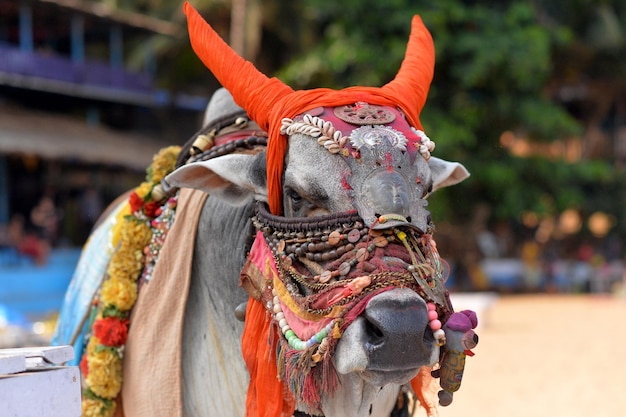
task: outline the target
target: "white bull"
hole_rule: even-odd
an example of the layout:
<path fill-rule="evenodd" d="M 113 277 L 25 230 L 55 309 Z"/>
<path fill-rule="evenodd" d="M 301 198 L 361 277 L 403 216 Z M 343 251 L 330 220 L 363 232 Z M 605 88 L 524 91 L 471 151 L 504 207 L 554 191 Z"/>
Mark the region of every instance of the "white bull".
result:
<path fill-rule="evenodd" d="M 244 398 L 248 384 L 246 372 L 241 356 L 241 341 L 242 323 L 236 321 L 233 312 L 238 305 L 245 302 L 247 295 L 238 285 L 238 277 L 250 246 L 246 242 L 253 231 L 250 222 L 255 201 L 267 201 L 265 152 L 255 155 L 227 155 L 186 165 L 166 178 L 173 185 L 204 190 L 210 195 L 205 204 L 195 244 L 193 272 L 185 322 L 183 374 L 186 415 L 197 415 L 200 409 L 204 415 L 244 415 Z M 422 366 L 432 366 L 439 361 L 439 349 L 428 326 L 426 304 L 416 292 L 406 289 L 394 289 L 371 299 L 364 313 L 344 333 L 337 346 L 334 361 L 341 383 L 335 394 L 322 397 L 321 409 L 326 417 L 343 417 L 388 416 L 397 399 L 400 386 L 409 382 Z M 315 139 L 303 134 L 290 136 L 283 182 L 285 197 L 285 217 L 313 217 L 354 210 L 352 199 L 342 183 L 351 170 L 343 159 L 326 151 Z M 428 163 L 421 157 L 415 161 L 424 187 L 431 190 L 460 181 L 468 174 L 461 165 L 431 157 Z M 223 112 L 228 92 L 220 89 L 214 99 Z M 221 381 L 217 385 L 208 381 Z"/>
<path fill-rule="evenodd" d="M 429 33 L 416 16 L 405 60 L 395 80 L 380 89 L 360 87 L 337 91 L 323 89 L 297 93 L 275 79 L 269 79 L 232 52 L 189 5 L 185 5 L 193 48 L 226 88 L 214 96 L 207 112 L 205 134 L 217 126 L 212 134 L 193 139 L 193 159 L 186 148 L 184 163 L 162 181 L 166 190 L 193 188 L 207 193 L 193 247 L 193 263 L 182 338 L 182 416 L 284 416 L 247 408 L 246 397 L 260 390 L 257 379 L 250 379 L 242 357 L 241 338 L 249 319 L 242 323 L 242 305 L 267 307 L 265 316 L 271 330 L 261 338 L 277 371 L 269 380 L 285 385 L 284 398 L 264 398 L 265 404 L 285 400 L 297 415 L 323 415 L 327 417 L 389 417 L 402 386 L 410 383 L 422 369 L 428 373 L 439 362 L 446 376 L 441 404 L 447 405 L 459 379 L 457 369 L 442 365 L 442 351 L 448 331 L 440 327 L 454 313 L 443 284 L 442 268 L 432 236 L 433 226 L 425 199 L 436 189 L 461 182 L 469 175 L 462 165 L 429 156 L 435 146 L 422 131 L 419 117 L 433 72 L 434 51 Z M 213 153 L 213 138 L 255 123 L 269 134 L 266 151 L 251 153 Z M 256 264 L 261 276 L 247 269 L 258 251 L 268 252 L 261 262 Z M 260 354 L 254 366 L 266 367 L 269 358 Z M 459 337 L 462 349 L 474 346 Z M 248 114 L 252 120 L 236 118 Z"/>

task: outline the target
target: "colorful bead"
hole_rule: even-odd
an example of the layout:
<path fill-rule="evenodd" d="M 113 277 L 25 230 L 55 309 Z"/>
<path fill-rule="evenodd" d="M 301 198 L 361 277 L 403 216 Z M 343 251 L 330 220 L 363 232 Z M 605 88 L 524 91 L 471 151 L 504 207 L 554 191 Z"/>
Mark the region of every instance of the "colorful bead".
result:
<path fill-rule="evenodd" d="M 441 343 L 440 346 L 444 344 L 445 344 L 445 333 L 443 329 L 439 329 L 435 331 L 434 330 L 433 334 L 436 340 Z"/>
<path fill-rule="evenodd" d="M 440 330 L 442 326 L 442 324 L 440 320 L 436 319 L 431 321 L 430 321 L 429 325 L 432 330 L 435 331 Z"/>

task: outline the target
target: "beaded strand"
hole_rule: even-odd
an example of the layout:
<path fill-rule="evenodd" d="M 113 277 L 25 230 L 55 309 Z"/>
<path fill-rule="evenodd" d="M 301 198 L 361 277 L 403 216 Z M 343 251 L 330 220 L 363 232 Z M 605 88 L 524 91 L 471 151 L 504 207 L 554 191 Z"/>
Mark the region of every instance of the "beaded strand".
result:
<path fill-rule="evenodd" d="M 438 317 L 435 304 L 430 301 L 427 305 L 428 312 L 429 326 L 432 331 L 438 346 L 443 346 L 446 342 L 445 332 L 442 328 L 442 324 Z"/>
<path fill-rule="evenodd" d="M 302 351 L 310 348 L 317 344 L 321 344 L 328 336 L 332 330 L 335 323 L 335 319 L 331 320 L 326 326 L 306 341 L 300 339 L 290 327 L 282 310 L 279 298 L 275 289 L 272 289 L 273 297 L 273 306 L 272 310 L 274 313 L 274 318 L 277 323 L 278 321 L 279 326 L 289 345 L 293 349 Z"/>

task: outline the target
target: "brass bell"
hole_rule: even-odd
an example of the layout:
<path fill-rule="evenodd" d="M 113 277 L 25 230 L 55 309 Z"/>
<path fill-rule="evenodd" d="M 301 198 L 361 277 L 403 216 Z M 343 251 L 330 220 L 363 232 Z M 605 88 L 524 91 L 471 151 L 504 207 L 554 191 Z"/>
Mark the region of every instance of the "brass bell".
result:
<path fill-rule="evenodd" d="M 152 201 L 159 202 L 163 200 L 166 196 L 166 195 L 161 184 L 157 184 L 152 188 L 151 195 Z"/>
<path fill-rule="evenodd" d="M 213 142 L 212 135 L 210 136 L 204 135 L 202 134 L 197 136 L 192 145 L 190 152 L 193 155 L 199 154 L 213 146 Z"/>

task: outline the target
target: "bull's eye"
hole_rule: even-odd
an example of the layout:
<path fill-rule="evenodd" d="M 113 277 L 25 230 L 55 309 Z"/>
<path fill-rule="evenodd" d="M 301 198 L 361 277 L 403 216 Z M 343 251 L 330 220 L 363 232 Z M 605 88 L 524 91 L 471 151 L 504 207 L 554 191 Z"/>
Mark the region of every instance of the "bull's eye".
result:
<path fill-rule="evenodd" d="M 328 214 L 328 210 L 324 208 L 324 203 L 328 200 L 328 196 L 323 191 L 318 190 L 314 187 L 310 188 L 305 191 L 300 190 L 300 193 L 294 189 L 289 187 L 285 187 L 284 194 L 284 204 L 285 214 L 289 217 L 310 217 Z"/>
<path fill-rule="evenodd" d="M 286 194 L 290 201 L 295 205 L 301 204 L 303 199 L 301 195 L 296 192 L 295 190 L 289 188 L 287 189 L 286 190 Z"/>

